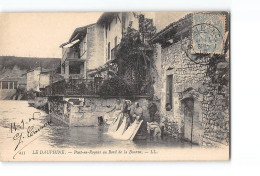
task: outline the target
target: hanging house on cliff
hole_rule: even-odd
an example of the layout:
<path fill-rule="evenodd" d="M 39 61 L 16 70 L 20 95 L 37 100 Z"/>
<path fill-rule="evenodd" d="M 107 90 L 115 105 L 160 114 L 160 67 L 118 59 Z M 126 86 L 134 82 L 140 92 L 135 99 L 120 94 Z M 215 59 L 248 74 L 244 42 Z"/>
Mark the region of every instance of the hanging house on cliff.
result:
<path fill-rule="evenodd" d="M 168 118 L 169 122 L 166 126 L 169 133 L 178 133 L 171 135 L 180 136 L 187 140 L 200 145 L 227 145 L 229 142 L 229 68 L 229 48 L 227 47 L 229 42 L 229 14 L 225 13 L 207 13 L 195 14 L 189 14 L 176 22 L 172 23 L 155 35 L 150 42 L 160 44 L 159 55 L 161 55 L 161 80 L 162 80 L 160 101 L 162 114 Z M 215 35 L 214 41 L 216 45 L 220 44 L 221 52 L 217 52 L 217 47 L 215 46 L 213 50 L 209 46 L 198 52 L 194 52 L 195 48 L 194 42 L 200 41 L 199 45 L 210 41 L 198 40 L 197 36 L 204 35 L 207 31 L 212 33 L 211 37 Z M 196 24 L 196 19 L 203 19 L 203 15 L 207 15 L 207 22 L 202 22 L 204 25 Z M 212 27 L 215 23 L 221 26 L 222 30 Z M 210 19 L 225 19 L 221 21 Z M 221 38 L 221 43 L 216 42 Z M 177 130 L 172 130 L 175 126 Z M 215 34 L 216 30 L 219 33 Z"/>

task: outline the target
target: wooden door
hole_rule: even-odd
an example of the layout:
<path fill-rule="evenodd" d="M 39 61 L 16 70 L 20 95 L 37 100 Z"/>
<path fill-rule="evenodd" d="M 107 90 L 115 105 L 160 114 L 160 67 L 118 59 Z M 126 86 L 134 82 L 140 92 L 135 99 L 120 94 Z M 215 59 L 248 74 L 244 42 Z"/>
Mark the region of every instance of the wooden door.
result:
<path fill-rule="evenodd" d="M 193 142 L 193 129 L 194 121 L 193 123 L 194 118 L 193 120 L 194 112 L 194 102 L 193 98 L 188 98 L 182 101 L 183 105 L 184 115 L 184 138 L 189 141 Z"/>

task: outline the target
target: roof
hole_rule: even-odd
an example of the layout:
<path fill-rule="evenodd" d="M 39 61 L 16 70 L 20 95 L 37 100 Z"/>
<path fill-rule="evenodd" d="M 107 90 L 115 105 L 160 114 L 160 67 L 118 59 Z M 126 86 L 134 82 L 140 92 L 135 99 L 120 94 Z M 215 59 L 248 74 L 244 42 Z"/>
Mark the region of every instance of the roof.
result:
<path fill-rule="evenodd" d="M 0 80 L 1 81 L 16 82 L 22 83 L 26 84 L 26 78 L 24 77 L 5 77 L 1 79 Z"/>
<path fill-rule="evenodd" d="M 65 79 L 64 78 L 62 75 L 58 74 L 53 74 L 52 77 L 52 83 L 57 82 Z"/>
<path fill-rule="evenodd" d="M 115 62 L 117 60 L 115 59 L 107 61 L 104 65 L 103 65 L 96 68 L 87 70 L 87 74 L 90 76 L 94 76 L 96 74 L 101 72 L 106 71 L 109 69 L 111 63 Z"/>
<path fill-rule="evenodd" d="M 176 29 L 179 28 L 183 28 L 188 26 L 189 24 L 191 27 L 192 23 L 192 13 L 188 14 L 184 17 L 175 22 L 171 23 L 163 29 L 154 35 L 149 42 L 152 43 L 159 43 L 163 40 L 167 39 L 169 36 L 170 35 L 174 35 L 178 32 L 176 31 L 181 31 Z"/>
<path fill-rule="evenodd" d="M 116 17 L 119 13 L 120 12 L 104 12 L 100 17 L 97 22 L 98 24 L 102 24 L 111 22 L 115 16 Z"/>
<path fill-rule="evenodd" d="M 35 67 L 37 68 L 34 68 L 30 70 L 27 71 L 27 73 L 32 72 L 36 70 L 40 70 L 42 68 L 39 67 Z"/>
<path fill-rule="evenodd" d="M 96 24 L 94 23 L 92 24 L 91 24 L 84 26 L 76 28 L 72 34 L 68 42 L 61 44 L 60 47 L 62 47 L 66 45 L 71 43 L 76 40 L 81 40 L 87 33 L 87 28 L 91 27 L 92 26 Z"/>
<path fill-rule="evenodd" d="M 180 35 L 180 34 L 192 29 L 192 27 L 193 13 L 189 13 L 184 17 L 175 22 L 172 23 L 167 26 L 159 32 L 152 37 L 152 39 L 148 42 L 153 43 L 161 43 L 170 38 L 172 38 L 172 36 L 176 36 Z M 229 18 L 228 12 L 222 11 L 215 11 L 209 13 L 222 14 L 226 16 L 226 18 L 230 19 Z M 229 25 L 227 22 L 224 30 L 229 31 Z"/>
<path fill-rule="evenodd" d="M 37 67 L 35 68 L 27 71 L 27 73 L 37 70 L 42 72 L 40 73 L 45 73 L 50 72 L 56 69 L 47 69 L 39 67 Z"/>

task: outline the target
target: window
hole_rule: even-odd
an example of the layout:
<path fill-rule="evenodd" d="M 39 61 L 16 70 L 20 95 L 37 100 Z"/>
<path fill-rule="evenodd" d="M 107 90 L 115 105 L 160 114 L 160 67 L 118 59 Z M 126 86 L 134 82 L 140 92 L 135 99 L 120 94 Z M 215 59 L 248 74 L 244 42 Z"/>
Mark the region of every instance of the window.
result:
<path fill-rule="evenodd" d="M 173 75 L 169 75 L 167 76 L 166 85 L 166 106 L 165 104 L 166 111 L 170 111 L 171 110 L 173 105 L 172 100 L 173 84 Z"/>
<path fill-rule="evenodd" d="M 69 74 L 80 74 L 80 68 L 82 63 L 80 62 L 70 62 L 69 65 Z"/>
<path fill-rule="evenodd" d="M 2 89 L 8 89 L 8 82 L 2 82 Z"/>
<path fill-rule="evenodd" d="M 81 46 L 82 45 L 80 48 L 80 57 L 82 57 L 85 53 L 87 49 L 87 46 L 86 37 L 82 42 Z"/>
<path fill-rule="evenodd" d="M 110 41 L 108 44 L 108 60 L 110 60 Z"/>
<path fill-rule="evenodd" d="M 106 24 L 105 29 L 105 34 L 107 40 L 107 28 L 108 28 Z"/>
<path fill-rule="evenodd" d="M 13 84 L 13 82 L 9 82 L 9 89 L 14 89 Z"/>
<path fill-rule="evenodd" d="M 14 82 L 14 89 L 17 89 L 17 82 Z"/>
<path fill-rule="evenodd" d="M 115 48 L 117 45 L 117 35 L 114 40 L 115 40 Z"/>

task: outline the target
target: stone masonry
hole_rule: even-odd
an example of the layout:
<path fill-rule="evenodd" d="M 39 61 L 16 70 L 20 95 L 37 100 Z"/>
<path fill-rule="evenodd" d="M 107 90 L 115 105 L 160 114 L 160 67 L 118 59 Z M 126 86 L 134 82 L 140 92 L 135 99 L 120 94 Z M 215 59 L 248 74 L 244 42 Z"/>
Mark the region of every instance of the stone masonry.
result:
<path fill-rule="evenodd" d="M 169 124 L 175 124 L 165 129 L 174 133 L 178 132 L 180 134 L 171 134 L 174 136 L 182 135 L 184 132 L 184 112 L 182 102 L 185 99 L 190 97 L 194 99 L 194 112 L 193 117 L 197 126 L 194 137 L 197 143 L 201 145 L 213 146 L 222 145 L 229 145 L 229 86 L 223 86 L 222 92 L 219 93 L 218 84 L 213 84 L 210 77 L 208 76 L 207 71 L 210 65 L 204 64 L 196 64 L 188 57 L 182 49 L 182 44 L 190 40 L 187 36 L 186 38 L 167 47 L 161 49 L 162 57 L 161 77 L 163 81 L 161 95 L 161 111 L 163 116 L 167 117 Z M 166 97 L 166 79 L 167 75 L 173 75 L 173 87 L 172 91 L 173 99 L 173 106 L 171 111 L 165 111 Z M 203 57 L 196 61 L 202 63 L 208 63 L 211 57 Z M 178 130 L 176 130 L 176 123 L 178 123 Z"/>

